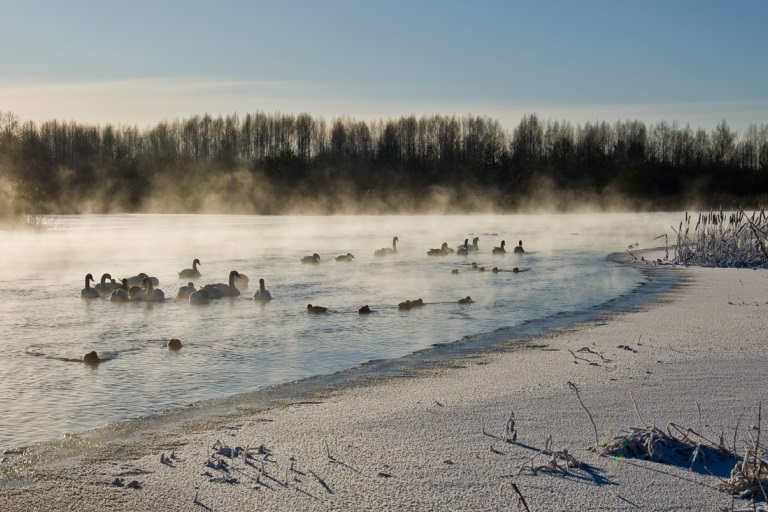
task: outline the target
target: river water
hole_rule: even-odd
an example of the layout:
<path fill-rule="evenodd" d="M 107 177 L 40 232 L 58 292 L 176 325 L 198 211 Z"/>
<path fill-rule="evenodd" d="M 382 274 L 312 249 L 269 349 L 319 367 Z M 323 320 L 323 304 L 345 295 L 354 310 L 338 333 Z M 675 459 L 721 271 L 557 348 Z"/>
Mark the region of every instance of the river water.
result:
<path fill-rule="evenodd" d="M 471 348 L 476 340 L 514 336 L 516 329 L 556 317 L 567 323 L 585 311 L 598 309 L 643 286 L 648 278 L 636 268 L 606 259 L 608 254 L 665 245 L 662 238 L 683 216 L 674 212 L 653 214 L 413 216 L 359 217 L 176 215 L 77 215 L 45 219 L 45 230 L 1 230 L 0 300 L 0 450 L 59 438 L 113 422 L 150 415 L 203 400 L 221 398 L 355 367 L 367 362 L 398 359 L 437 344 Z M 141 272 L 157 277 L 165 296 L 164 302 L 116 304 L 106 299 L 82 300 L 85 274 L 131 277 Z M 191 266 L 194 258 L 201 260 L 199 285 L 226 282 L 231 269 L 249 276 L 249 289 L 236 298 L 219 299 L 202 306 L 175 299 L 178 288 L 189 281 L 178 279 L 178 272 Z M 477 236 L 480 252 L 468 256 L 427 257 L 427 251 L 446 242 L 454 249 Z M 274 299 L 267 304 L 252 300 L 261 277 Z M 396 256 L 374 257 L 374 250 L 391 246 L 395 236 L 399 239 Z M 422 298 L 426 306 L 403 311 L 396 306 L 402 301 Z M 89 366 L 79 361 L 89 351 L 96 351 L 103 362 Z M 307 315 L 308 303 L 329 308 L 325 315 Z M 169 338 L 179 338 L 185 346 L 177 352 L 164 347 Z M 495 257 L 490 250 L 506 240 L 508 254 Z M 318 265 L 300 264 L 302 256 L 320 254 Z M 353 253 L 353 262 L 335 262 L 336 255 Z M 526 252 L 520 255 L 510 252 L 521 239 Z M 362 305 L 369 305 L 374 314 L 357 314 Z M 471 296 L 472 304 L 458 304 L 459 298 Z M 488 271 L 472 270 L 472 262 Z"/>

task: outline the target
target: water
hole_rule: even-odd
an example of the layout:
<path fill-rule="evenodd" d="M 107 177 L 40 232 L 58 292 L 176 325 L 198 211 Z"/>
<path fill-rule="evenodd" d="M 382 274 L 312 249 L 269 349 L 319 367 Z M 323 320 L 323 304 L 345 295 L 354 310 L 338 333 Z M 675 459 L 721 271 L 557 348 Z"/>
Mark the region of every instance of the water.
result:
<path fill-rule="evenodd" d="M 639 242 L 640 248 L 660 245 L 652 240 L 681 219 L 679 214 L 603 214 L 595 215 L 360 217 L 283 217 L 152 215 L 58 216 L 46 231 L 2 231 L 0 282 L 0 344 L 0 450 L 50 440 L 115 421 L 148 415 L 202 400 L 262 389 L 311 376 L 328 374 L 373 360 L 399 358 L 434 345 L 455 342 L 470 344 L 484 334 L 509 337 L 516 327 L 560 314 L 564 319 L 631 292 L 647 279 L 636 268 L 607 261 L 606 256 Z M 97 279 L 106 272 L 119 279 L 143 272 L 158 277 L 165 302 L 116 304 L 105 300 L 81 300 L 80 295 L 87 272 Z M 201 259 L 199 284 L 226 282 L 231 269 L 250 276 L 250 290 L 233 299 L 220 299 L 204 307 L 175 300 L 181 269 L 190 268 L 193 258 Z M 453 256 L 430 258 L 425 252 L 446 242 L 453 248 L 478 235 L 481 252 L 466 259 Z M 524 255 L 491 256 L 491 249 L 505 239 L 510 252 L 521 238 L 527 251 Z M 263 305 L 251 299 L 261 277 L 275 300 Z M 393 236 L 400 237 L 396 257 L 374 258 L 374 249 L 391 246 Z M 94 367 L 75 361 L 93 349 L 106 361 Z M 397 303 L 420 297 L 428 304 L 423 308 L 400 312 Z M 318 317 L 306 313 L 307 303 L 328 307 L 329 313 Z M 180 338 L 185 346 L 176 353 L 162 346 L 171 338 Z M 320 265 L 301 265 L 300 257 L 320 253 Z M 502 273 L 472 271 L 468 265 L 473 261 L 489 270 L 496 265 Z M 353 263 L 337 263 L 333 257 L 350 252 L 356 256 Z M 359 316 L 358 307 L 368 304 L 376 313 Z M 458 299 L 470 295 L 475 303 L 459 306 Z"/>

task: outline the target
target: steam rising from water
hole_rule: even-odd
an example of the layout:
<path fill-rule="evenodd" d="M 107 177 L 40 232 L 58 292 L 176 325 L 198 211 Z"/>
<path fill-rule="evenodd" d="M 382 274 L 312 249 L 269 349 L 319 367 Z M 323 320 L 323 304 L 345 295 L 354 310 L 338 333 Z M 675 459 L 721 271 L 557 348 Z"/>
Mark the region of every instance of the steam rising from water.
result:
<path fill-rule="evenodd" d="M 396 358 L 437 343 L 449 343 L 542 317 L 586 309 L 630 290 L 643 280 L 634 270 L 605 262 L 605 256 L 639 242 L 645 248 L 680 217 L 666 214 L 617 215 L 519 215 L 515 216 L 263 217 L 235 215 L 94 215 L 58 217 L 49 231 L 4 231 L 0 271 L 0 331 L 6 333 L 0 394 L 0 446 L 26 443 L 99 425 L 104 421 L 121 419 L 319 374 L 330 373 L 374 359 Z M 106 271 L 117 279 L 144 272 L 158 278 L 167 298 L 163 304 L 115 304 L 105 300 L 83 301 L 78 297 L 86 272 L 97 278 Z M 215 301 L 201 308 L 173 299 L 179 286 L 178 271 L 190 267 L 194 257 L 201 260 L 199 284 L 226 282 L 231 269 L 250 276 L 251 290 L 237 299 Z M 481 253 L 469 258 L 428 258 L 425 252 L 446 242 L 453 248 L 478 235 Z M 522 238 L 527 254 L 493 257 L 489 251 L 504 239 L 510 248 Z M 96 367 L 68 362 L 92 350 L 112 359 Z M 265 306 L 250 299 L 262 277 L 275 299 Z M 374 258 L 374 249 L 391 246 L 393 236 L 399 236 L 397 257 Z M 521 267 L 526 272 L 482 273 L 468 269 L 472 260 L 488 269 Z M 397 303 L 422 297 L 428 306 L 406 312 L 398 311 Z M 307 302 L 329 307 L 329 314 L 314 318 L 304 312 Z M 169 352 L 162 344 L 174 336 L 185 343 L 181 352 Z M 299 258 L 315 253 L 322 255 L 320 265 L 302 265 Z M 337 263 L 333 257 L 350 252 L 356 256 L 354 263 Z M 357 309 L 367 303 L 376 314 L 359 316 Z M 475 304 L 459 306 L 457 300 L 470 294 Z"/>

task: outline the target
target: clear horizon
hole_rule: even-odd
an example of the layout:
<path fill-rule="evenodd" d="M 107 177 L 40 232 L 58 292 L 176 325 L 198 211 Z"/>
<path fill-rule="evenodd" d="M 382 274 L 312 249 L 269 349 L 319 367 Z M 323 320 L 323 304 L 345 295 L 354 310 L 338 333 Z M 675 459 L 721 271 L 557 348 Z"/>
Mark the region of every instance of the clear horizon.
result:
<path fill-rule="evenodd" d="M 49 1 L 0 7 L 5 26 L 0 36 L 0 57 L 4 65 L 0 86 L 0 110 L 37 123 L 54 119 L 93 124 L 134 125 L 143 128 L 165 121 L 208 113 L 214 116 L 255 112 L 307 113 L 324 118 L 388 119 L 408 115 L 484 115 L 498 120 L 511 131 L 525 114 L 582 124 L 588 121 L 640 120 L 648 124 L 665 121 L 712 130 L 723 118 L 735 131 L 768 122 L 768 72 L 763 21 L 768 18 L 768 2 L 746 1 L 728 5 L 713 1 L 647 2 L 641 6 L 600 1 L 539 3 L 431 1 L 381 4 L 370 2 L 224 2 L 215 4 L 169 1 L 158 5 L 145 1 L 116 5 L 80 0 L 62 4 Z"/>

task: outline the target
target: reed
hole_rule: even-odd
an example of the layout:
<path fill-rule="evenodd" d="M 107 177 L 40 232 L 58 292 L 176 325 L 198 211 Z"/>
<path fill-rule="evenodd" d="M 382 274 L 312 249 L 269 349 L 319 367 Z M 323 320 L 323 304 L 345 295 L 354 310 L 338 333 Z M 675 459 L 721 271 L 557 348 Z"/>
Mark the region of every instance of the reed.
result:
<path fill-rule="evenodd" d="M 723 210 L 701 213 L 696 217 L 686 212 L 684 220 L 680 222 L 678 228 L 672 227 L 677 237 L 673 262 L 680 264 L 713 267 L 768 267 L 768 251 L 765 246 L 768 238 L 768 218 L 763 207 L 749 214 L 740 209 L 729 213 Z"/>

